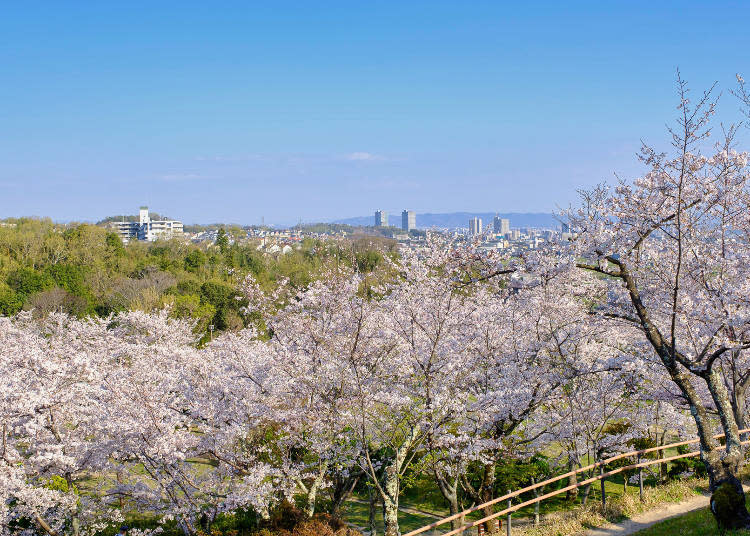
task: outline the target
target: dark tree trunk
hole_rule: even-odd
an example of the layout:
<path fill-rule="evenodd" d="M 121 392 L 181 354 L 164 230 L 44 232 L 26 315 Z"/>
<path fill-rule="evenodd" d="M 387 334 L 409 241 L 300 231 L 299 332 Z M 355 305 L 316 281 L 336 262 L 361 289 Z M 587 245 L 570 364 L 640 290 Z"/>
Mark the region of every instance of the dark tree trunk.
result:
<path fill-rule="evenodd" d="M 584 486 L 583 494 L 582 499 L 582 505 L 586 505 L 587 503 L 591 488 L 591 484 L 589 483 Z"/>
<path fill-rule="evenodd" d="M 711 493 L 711 508 L 720 530 L 750 528 L 750 515 L 747 510 L 744 491 L 739 476 L 744 460 L 744 448 L 741 443 L 737 424 L 735 420 L 729 393 L 716 369 L 707 371 L 703 378 L 706 382 L 717 409 L 725 434 L 726 444 L 724 448 L 701 449 L 701 456 L 708 469 Z M 713 438 L 705 438 L 710 441 L 714 443 Z"/>
<path fill-rule="evenodd" d="M 451 516 L 458 514 L 461 510 L 458 499 L 459 477 L 451 478 L 443 473 L 439 469 L 435 469 L 434 474 L 436 482 L 443 496 L 448 503 Z M 451 530 L 457 529 L 465 524 L 465 517 L 461 516 L 451 521 Z"/>
<path fill-rule="evenodd" d="M 738 529 L 750 527 L 750 516 L 746 508 L 746 499 L 742 484 L 738 478 L 731 474 L 726 474 L 722 479 L 715 482 L 711 485 L 712 493 L 710 503 L 711 510 L 721 531 Z"/>
<path fill-rule="evenodd" d="M 494 497 L 495 472 L 496 466 L 494 462 L 485 464 L 483 478 L 480 491 L 480 498 L 482 503 L 491 501 Z M 501 525 L 501 520 L 498 518 L 485 522 L 485 529 L 487 533 L 492 533 L 499 529 Z M 493 505 L 483 507 L 483 517 L 485 517 L 493 514 L 495 509 Z"/>
<path fill-rule="evenodd" d="M 566 500 L 570 502 L 574 502 L 578 496 L 578 488 L 576 487 L 571 489 L 566 492 Z M 568 485 L 572 486 L 577 484 L 577 474 L 572 474 L 568 479 Z M 576 460 L 571 457 L 568 464 L 569 472 L 570 472 L 576 469 Z"/>
<path fill-rule="evenodd" d="M 368 526 L 370 530 L 370 536 L 377 536 L 376 517 L 378 497 L 377 493 L 373 490 L 371 486 L 368 486 L 368 497 L 369 509 Z"/>
<path fill-rule="evenodd" d="M 475 490 L 464 475 L 463 480 L 464 488 L 474 501 L 479 504 L 487 502 L 494 498 L 495 471 L 496 465 L 494 461 L 483 465 L 482 470 L 482 478 L 479 485 Z M 501 520 L 496 518 L 496 520 L 491 520 L 484 523 L 484 528 L 487 533 L 492 533 L 499 529 L 502 525 Z M 490 505 L 482 508 L 482 518 L 494 514 L 494 506 Z"/>
<path fill-rule="evenodd" d="M 336 517 L 340 517 L 340 512 L 344 502 L 350 497 L 361 477 L 361 473 L 359 474 L 350 474 L 344 478 L 338 475 L 333 478 L 333 485 L 331 489 L 331 503 L 330 514 Z"/>

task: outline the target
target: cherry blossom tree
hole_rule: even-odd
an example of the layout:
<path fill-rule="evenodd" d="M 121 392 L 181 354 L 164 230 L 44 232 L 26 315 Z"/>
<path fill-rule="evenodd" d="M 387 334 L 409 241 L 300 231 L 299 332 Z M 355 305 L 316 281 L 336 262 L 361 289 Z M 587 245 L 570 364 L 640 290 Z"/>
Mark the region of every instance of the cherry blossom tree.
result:
<path fill-rule="evenodd" d="M 36 321 L 26 312 L 12 319 L 0 318 L 0 371 L 2 379 L 0 489 L 4 531 L 29 522 L 52 536 L 64 533 L 91 534 L 121 520 L 127 509 L 148 510 L 166 521 L 173 518 L 186 534 L 193 534 L 207 509 L 227 512 L 250 507 L 260 512 L 266 511 L 284 488 L 277 469 L 258 457 L 241 471 L 211 454 L 217 443 L 236 452 L 261 421 L 236 418 L 237 413 L 245 415 L 251 399 L 256 415 L 265 399 L 257 393 L 245 396 L 243 406 L 232 407 L 222 391 L 241 390 L 242 384 L 235 359 L 212 359 L 208 350 L 197 350 L 191 324 L 168 318 L 168 311 L 152 314 L 131 312 L 104 319 L 79 320 L 57 313 Z M 242 353 L 253 364 L 256 375 L 268 361 L 263 344 Z"/>
<path fill-rule="evenodd" d="M 546 410 L 560 401 L 565 387 L 574 379 L 585 374 L 593 375 L 612 366 L 607 361 L 613 352 L 601 339 L 601 329 L 590 317 L 587 295 L 596 292 L 597 282 L 579 277 L 554 255 L 541 254 L 527 257 L 508 281 L 477 288 L 476 299 L 483 303 L 482 321 L 477 324 L 480 334 L 473 345 L 473 358 L 465 387 L 472 401 L 460 426 L 466 459 L 482 464 L 481 478 L 471 483 L 464 474 L 462 481 L 464 489 L 475 502 L 486 502 L 493 498 L 497 463 L 500 459 L 528 455 L 539 446 L 551 429 L 559 426 L 561 418 L 551 418 L 554 413 Z M 492 510 L 491 506 L 485 513 L 489 515 Z"/>
<path fill-rule="evenodd" d="M 384 319 L 392 328 L 389 334 L 393 339 L 404 375 L 400 379 L 399 388 L 411 403 L 397 413 L 412 429 L 410 449 L 419 449 L 423 443 L 429 454 L 428 458 L 437 486 L 448 503 L 452 515 L 459 512 L 458 494 L 460 477 L 465 467 L 464 461 L 451 456 L 451 442 L 457 439 L 448 430 L 460 425 L 470 404 L 472 393 L 465 387 L 472 365 L 472 347 L 482 332 L 477 328 L 482 322 L 486 304 L 471 287 L 463 283 L 468 275 L 465 268 L 471 261 L 470 250 L 456 250 L 450 243 L 431 237 L 425 251 L 404 251 L 395 269 L 401 274 L 387 285 L 386 295 L 378 304 Z M 398 488 L 389 493 L 386 481 L 384 500 L 397 506 Z M 406 468 L 405 458 L 400 458 L 398 448 L 393 448 L 396 454 L 393 464 L 403 463 L 398 470 L 403 472 Z M 455 520 L 451 523 L 456 528 L 461 520 Z M 406 441 L 399 447 L 408 448 Z"/>
<path fill-rule="evenodd" d="M 331 266 L 307 288 L 297 293 L 279 309 L 273 309 L 273 303 L 279 301 L 280 295 L 269 297 L 261 294 L 252 281 L 247 281 L 245 285 L 251 308 L 264 314 L 264 321 L 272 336 L 266 347 L 271 360 L 272 373 L 253 379 L 266 393 L 269 420 L 283 424 L 283 441 L 277 442 L 278 453 L 295 472 L 290 478 L 297 485 L 297 492 L 304 495 L 308 515 L 313 515 L 319 490 L 331 483 L 326 480 L 332 473 L 343 475 L 353 472 L 360 450 L 356 435 L 351 434 L 351 410 L 355 389 L 351 371 L 352 361 L 357 359 L 358 352 L 367 345 L 366 324 L 369 306 L 367 301 L 358 296 L 362 279 L 356 274 L 342 266 Z"/>
<path fill-rule="evenodd" d="M 638 329 L 660 360 L 663 370 L 688 402 L 700 438 L 701 456 L 708 470 L 714 511 L 720 527 L 750 527 L 750 521 L 738 475 L 744 459 L 737 417 L 729 389 L 721 374 L 721 361 L 750 347 L 748 296 L 749 223 L 747 154 L 734 150 L 736 127 L 728 126 L 708 157 L 703 154 L 711 132 L 710 121 L 716 109 L 710 90 L 691 103 L 686 83 L 678 76 L 679 114 L 676 127 L 670 129 L 672 151 L 668 154 L 644 145 L 640 158 L 650 171 L 632 183 L 623 182 L 612 192 L 605 188 L 583 193 L 583 205 L 567 214 L 577 235 L 572 244 L 579 268 L 605 276 L 612 289 L 601 314 Z M 723 449 L 713 437 L 715 423 L 708 411 L 712 403 L 727 441 Z M 701 385 L 710 398 L 701 397 Z"/>
<path fill-rule="evenodd" d="M 79 485 L 88 472 L 99 468 L 111 445 L 99 438 L 101 405 L 97 399 L 97 388 L 101 373 L 99 348 L 89 342 L 101 339 L 104 327 L 101 321 L 78 322 L 60 314 L 53 314 L 41 322 L 34 321 L 29 314 L 23 313 L 13 319 L 0 318 L 0 401 L 0 425 L 2 429 L 2 457 L 0 461 L 0 533 L 9 534 L 25 520 L 30 520 L 43 531 L 53 535 L 68 531 L 74 534 L 91 533 L 102 526 L 95 523 L 88 523 L 101 504 L 79 492 Z"/>

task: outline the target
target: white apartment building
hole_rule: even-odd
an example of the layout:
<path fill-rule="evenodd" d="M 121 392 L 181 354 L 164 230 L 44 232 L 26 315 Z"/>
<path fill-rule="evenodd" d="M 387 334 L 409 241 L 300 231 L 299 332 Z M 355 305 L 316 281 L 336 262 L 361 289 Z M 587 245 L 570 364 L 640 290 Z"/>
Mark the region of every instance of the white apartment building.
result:
<path fill-rule="evenodd" d="M 149 214 L 148 207 L 142 206 L 139 211 L 139 221 L 135 222 L 110 222 L 107 227 L 113 228 L 123 240 L 127 242 L 132 239 L 147 241 L 154 241 L 158 239 L 166 239 L 183 236 L 183 223 L 176 220 L 151 220 Z"/>

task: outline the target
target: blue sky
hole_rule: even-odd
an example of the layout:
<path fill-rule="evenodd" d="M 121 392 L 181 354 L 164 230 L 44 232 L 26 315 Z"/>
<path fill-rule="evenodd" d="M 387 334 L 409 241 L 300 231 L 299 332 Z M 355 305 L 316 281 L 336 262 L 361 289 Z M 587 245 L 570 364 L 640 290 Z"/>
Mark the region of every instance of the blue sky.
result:
<path fill-rule="evenodd" d="M 364 215 L 381 208 L 395 213 L 406 207 L 420 212 L 479 211 L 550 211 L 575 199 L 575 189 L 612 179 L 614 173 L 631 178 L 642 170 L 634 158 L 641 139 L 665 146 L 664 124 L 675 115 L 674 74 L 677 66 L 697 93 L 716 79 L 724 91 L 721 114 L 736 118 L 737 103 L 728 93 L 737 72 L 750 76 L 750 3 L 696 2 L 187 2 L 48 2 L 3 2 L 0 27 L 0 217 L 36 215 L 62 220 L 95 220 L 110 214 L 134 212 L 140 204 L 188 222 L 282 223 Z"/>

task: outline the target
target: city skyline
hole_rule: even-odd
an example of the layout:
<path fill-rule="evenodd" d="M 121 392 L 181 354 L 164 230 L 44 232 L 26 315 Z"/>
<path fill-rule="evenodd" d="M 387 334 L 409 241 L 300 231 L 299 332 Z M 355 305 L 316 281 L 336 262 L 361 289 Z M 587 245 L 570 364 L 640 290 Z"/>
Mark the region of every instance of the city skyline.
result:
<path fill-rule="evenodd" d="M 549 212 L 575 201 L 575 189 L 614 180 L 614 172 L 629 180 L 644 171 L 635 158 L 641 139 L 663 148 L 668 141 L 663 128 L 675 112 L 675 70 L 678 65 L 696 95 L 717 80 L 727 102 L 736 72 L 748 74 L 746 21 L 750 5 L 726 3 L 707 11 L 702 4 L 620 6 L 585 3 L 509 7 L 503 4 L 392 3 L 376 6 L 338 4 L 246 7 L 238 4 L 219 10 L 200 3 L 166 3 L 144 10 L 86 3 L 53 5 L 40 10 L 20 3 L 7 6 L 0 24 L 0 52 L 4 67 L 0 132 L 0 217 L 49 216 L 59 221 L 102 218 L 129 206 L 149 204 L 189 222 L 290 223 L 366 215 L 376 206 L 397 215 L 403 207 L 389 205 L 394 198 L 418 213 L 460 210 Z"/>

